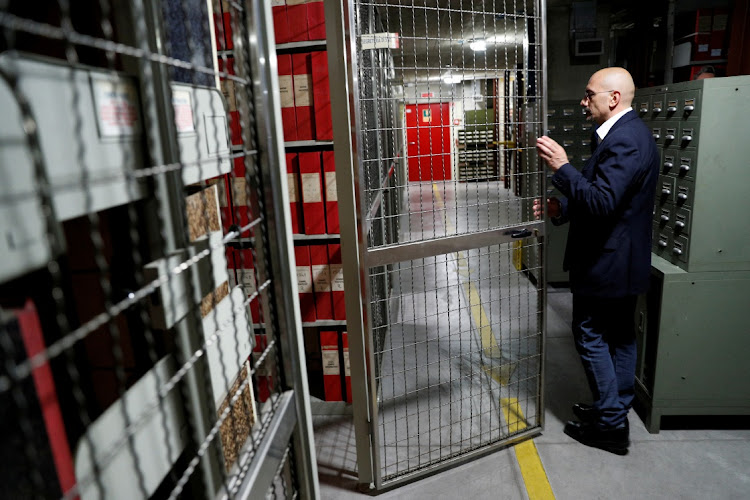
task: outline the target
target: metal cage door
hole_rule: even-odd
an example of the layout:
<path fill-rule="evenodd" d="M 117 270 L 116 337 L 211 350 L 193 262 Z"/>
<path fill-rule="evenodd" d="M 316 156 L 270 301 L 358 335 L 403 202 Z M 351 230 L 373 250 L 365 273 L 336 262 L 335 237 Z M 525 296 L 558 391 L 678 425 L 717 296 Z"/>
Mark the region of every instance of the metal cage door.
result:
<path fill-rule="evenodd" d="M 350 158 L 353 163 L 352 235 L 359 235 L 357 249 L 347 248 L 341 222 L 345 264 L 360 259 L 362 324 L 349 326 L 360 482 L 379 489 L 424 476 L 538 433 L 543 423 L 543 373 L 544 303 L 543 224 L 533 219 L 532 199 L 544 196 L 545 178 L 535 152 L 535 138 L 542 134 L 545 117 L 544 2 L 443 1 L 435 0 L 390 2 L 353 0 L 343 10 L 341 48 L 346 54 L 350 103 L 349 126 L 354 130 Z M 361 346 L 352 346 L 354 327 L 362 327 Z M 337 170 L 342 169 L 337 141 Z M 447 117 L 434 109 L 449 108 Z"/>

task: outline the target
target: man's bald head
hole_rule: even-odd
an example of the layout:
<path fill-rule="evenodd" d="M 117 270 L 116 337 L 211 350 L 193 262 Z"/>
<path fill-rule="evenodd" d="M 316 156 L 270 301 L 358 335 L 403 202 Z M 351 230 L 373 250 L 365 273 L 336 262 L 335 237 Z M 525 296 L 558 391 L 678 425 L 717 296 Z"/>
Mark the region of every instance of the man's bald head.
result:
<path fill-rule="evenodd" d="M 581 104 L 589 115 L 597 124 L 601 124 L 609 118 L 630 107 L 634 98 L 635 86 L 632 77 L 628 71 L 619 67 L 601 69 L 592 75 L 586 88 L 589 98 L 582 100 Z"/>

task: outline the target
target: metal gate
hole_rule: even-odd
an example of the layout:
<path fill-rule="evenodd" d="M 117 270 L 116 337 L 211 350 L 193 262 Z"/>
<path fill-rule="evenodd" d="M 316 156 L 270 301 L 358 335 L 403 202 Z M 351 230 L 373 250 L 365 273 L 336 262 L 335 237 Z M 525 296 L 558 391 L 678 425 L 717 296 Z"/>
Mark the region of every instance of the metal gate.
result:
<path fill-rule="evenodd" d="M 318 498 L 308 394 L 289 230 L 288 199 L 283 154 L 271 8 L 266 1 L 136 0 L 131 2 L 83 1 L 4 2 L 0 15 L 0 177 L 0 273 L 1 331 L 0 406 L 3 429 L 1 490 L 4 498 Z M 229 99 L 222 99 L 220 81 Z"/>
<path fill-rule="evenodd" d="M 337 138 L 337 168 L 350 158 L 354 162 L 351 224 L 342 221 L 343 264 L 357 262 L 365 271 L 360 282 L 346 282 L 362 289 L 362 324 L 349 323 L 350 337 L 358 325 L 363 331 L 361 345 L 350 345 L 360 482 L 380 488 L 411 480 L 483 454 L 538 432 L 543 422 L 543 225 L 532 218 L 531 201 L 544 195 L 545 177 L 535 154 L 535 139 L 544 131 L 544 2 L 456 1 L 430 0 L 371 1 L 353 0 L 340 13 L 344 36 L 328 50 L 341 50 L 346 55 L 350 101 L 349 125 L 354 131 L 349 158 L 345 158 Z M 407 145 L 407 104 L 447 103 L 451 107 L 450 143 Z M 449 155 L 454 176 L 434 176 L 435 150 Z M 431 180 L 409 183 L 406 166 L 415 148 L 423 171 L 415 178 Z M 446 127 L 427 111 L 416 116 L 416 128 Z M 445 141 L 443 134 L 427 134 L 435 140 Z M 335 116 L 346 122 L 345 110 Z"/>

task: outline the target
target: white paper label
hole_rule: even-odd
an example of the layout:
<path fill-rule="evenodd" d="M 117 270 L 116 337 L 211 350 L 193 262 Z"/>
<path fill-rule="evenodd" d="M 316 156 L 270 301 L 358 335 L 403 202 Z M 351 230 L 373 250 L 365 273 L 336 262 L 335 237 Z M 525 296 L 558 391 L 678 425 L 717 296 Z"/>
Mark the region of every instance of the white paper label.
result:
<path fill-rule="evenodd" d="M 343 268 L 342 264 L 330 264 L 329 267 L 330 268 L 331 284 L 332 291 L 339 292 L 344 292 L 344 277 Z"/>
<path fill-rule="evenodd" d="M 292 173 L 287 173 L 287 177 L 288 191 L 289 202 L 294 203 L 298 202 L 298 192 L 296 180 L 296 175 Z"/>
<path fill-rule="evenodd" d="M 304 203 L 313 203 L 322 201 L 322 196 L 320 182 L 320 175 L 316 173 L 305 173 L 301 174 L 302 186 L 302 197 Z"/>
<path fill-rule="evenodd" d="M 340 373 L 340 368 L 338 354 L 337 350 L 332 349 L 328 349 L 327 346 L 324 346 L 321 351 L 322 356 L 323 374 L 326 375 L 334 375 L 338 376 Z"/>
<path fill-rule="evenodd" d="M 232 289 L 237 286 L 237 279 L 236 279 L 234 270 L 230 268 L 229 270 L 228 277 L 229 285 L 230 289 Z"/>
<path fill-rule="evenodd" d="M 331 290 L 330 274 L 328 265 L 312 265 L 313 276 L 314 284 L 314 290 L 317 292 L 330 292 Z"/>
<path fill-rule="evenodd" d="M 699 44 L 698 47 L 698 52 L 708 52 L 709 48 L 709 44 Z"/>
<path fill-rule="evenodd" d="M 337 197 L 336 172 L 325 172 L 326 194 L 326 200 L 330 202 L 337 201 Z"/>
<path fill-rule="evenodd" d="M 710 54 L 713 57 L 717 57 L 721 56 L 722 49 L 711 49 Z"/>
<path fill-rule="evenodd" d="M 246 180 L 240 177 L 236 177 L 231 180 L 233 183 L 233 195 L 234 199 L 233 201 L 234 205 L 239 206 L 248 206 L 247 187 Z"/>
<path fill-rule="evenodd" d="M 282 6 L 286 5 L 285 0 L 271 0 L 271 6 L 273 7 L 278 6 Z"/>
<path fill-rule="evenodd" d="M 399 33 L 376 33 L 374 34 L 365 34 L 361 36 L 361 40 L 362 50 L 386 48 L 384 49 L 395 49 L 399 48 Z"/>
<path fill-rule="evenodd" d="M 238 275 L 240 282 L 246 291 L 247 295 L 251 295 L 256 292 L 257 288 L 256 289 L 255 273 L 254 269 L 243 269 L 238 271 Z"/>
<path fill-rule="evenodd" d="M 178 133 L 192 132 L 195 131 L 192 106 L 192 97 L 189 91 L 183 90 L 175 90 L 173 93 L 173 103 L 175 118 L 175 122 Z"/>
<path fill-rule="evenodd" d="M 100 135 L 104 137 L 121 137 L 134 135 L 140 132 L 140 125 L 138 117 L 138 102 L 136 90 L 132 83 L 126 80 L 113 80 L 98 78 L 93 78 L 92 85 Z"/>
<path fill-rule="evenodd" d="M 345 376 L 349 377 L 351 374 L 349 358 L 349 350 L 348 348 L 344 348 L 343 356 L 344 358 Z"/>
<path fill-rule="evenodd" d="M 281 106 L 283 108 L 292 108 L 295 106 L 294 102 L 293 83 L 293 79 L 292 75 L 281 75 L 278 77 L 279 81 L 279 87 Z"/>
<path fill-rule="evenodd" d="M 294 75 L 294 94 L 296 106 L 312 106 L 311 91 L 311 74 L 300 74 L 298 75 Z"/>
<path fill-rule="evenodd" d="M 310 293 L 313 291 L 312 282 L 312 272 L 309 266 L 296 266 L 296 273 L 298 284 L 298 293 Z"/>

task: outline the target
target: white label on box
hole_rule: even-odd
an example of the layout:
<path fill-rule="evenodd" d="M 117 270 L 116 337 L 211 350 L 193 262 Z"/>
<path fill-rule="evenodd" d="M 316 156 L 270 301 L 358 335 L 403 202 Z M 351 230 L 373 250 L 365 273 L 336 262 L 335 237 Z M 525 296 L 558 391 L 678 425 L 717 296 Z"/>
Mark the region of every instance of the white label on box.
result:
<path fill-rule="evenodd" d="M 331 292 L 331 286 L 329 266 L 327 265 L 312 265 L 313 276 L 314 284 L 314 290 L 317 292 Z"/>
<path fill-rule="evenodd" d="M 343 268 L 342 264 L 329 264 L 332 287 L 331 285 L 332 291 L 340 292 L 344 292 L 344 277 Z"/>
<path fill-rule="evenodd" d="M 345 348 L 343 353 L 344 361 L 345 372 L 345 376 L 349 377 L 351 374 L 349 358 L 349 349 Z"/>
<path fill-rule="evenodd" d="M 221 86 L 221 90 L 227 101 L 229 109 L 229 111 L 236 111 L 237 109 L 235 89 L 234 81 L 230 80 L 224 80 L 220 82 Z"/>
<path fill-rule="evenodd" d="M 388 49 L 395 49 L 399 48 L 399 33 L 376 33 L 374 34 L 362 34 L 360 40 L 361 40 L 362 50 L 375 49 L 379 49 L 383 48 Z"/>
<path fill-rule="evenodd" d="M 302 197 L 304 203 L 313 203 L 322 201 L 322 196 L 320 182 L 320 175 L 316 173 L 305 173 L 301 174 L 302 186 Z"/>
<path fill-rule="evenodd" d="M 296 266 L 296 273 L 298 285 L 298 293 L 308 293 L 312 292 L 312 272 L 309 266 Z"/>
<path fill-rule="evenodd" d="M 338 201 L 337 199 L 337 195 L 336 172 L 325 172 L 326 194 L 326 200 L 330 202 Z"/>
<path fill-rule="evenodd" d="M 245 289 L 248 296 L 253 294 L 256 292 L 255 269 L 238 269 L 237 271 L 240 282 Z"/>
<path fill-rule="evenodd" d="M 281 75 L 278 77 L 279 81 L 279 87 L 281 106 L 283 108 L 292 108 L 295 106 L 294 102 L 293 79 L 292 75 Z"/>
<path fill-rule="evenodd" d="M 294 75 L 294 93 L 296 106 L 312 106 L 311 91 L 311 74 L 300 74 L 298 75 Z"/>
<path fill-rule="evenodd" d="M 285 0 L 271 0 L 271 6 L 274 7 L 278 6 L 282 6 L 286 5 Z"/>
<path fill-rule="evenodd" d="M 698 52 L 708 52 L 709 48 L 709 44 L 699 44 L 698 47 Z"/>
<path fill-rule="evenodd" d="M 237 286 L 237 279 L 236 279 L 234 270 L 230 268 L 229 270 L 228 277 L 229 285 L 230 289 L 232 289 Z"/>
<path fill-rule="evenodd" d="M 339 362 L 338 353 L 337 349 L 332 349 L 327 346 L 323 346 L 321 350 L 322 358 L 323 375 L 334 375 L 338 376 L 340 373 L 340 367 Z"/>
<path fill-rule="evenodd" d="M 722 49 L 718 48 L 720 49 L 711 49 L 710 54 L 713 57 L 717 57 L 721 56 Z"/>
<path fill-rule="evenodd" d="M 248 206 L 247 188 L 247 184 L 245 179 L 241 177 L 236 177 L 231 179 L 231 181 L 233 184 L 233 195 L 234 199 L 233 201 L 234 205 L 239 206 Z"/>
<path fill-rule="evenodd" d="M 286 5 L 298 5 L 305 4 L 309 2 L 309 0 L 286 0 Z"/>
<path fill-rule="evenodd" d="M 189 91 L 183 90 L 175 90 L 173 93 L 173 103 L 175 118 L 175 122 L 178 133 L 194 132 L 195 130 L 192 106 L 192 97 Z"/>
<path fill-rule="evenodd" d="M 296 180 L 296 175 L 293 173 L 287 173 L 287 177 L 288 191 L 289 202 L 293 203 L 298 202 L 298 192 Z"/>
<path fill-rule="evenodd" d="M 132 82 L 125 80 L 117 80 L 94 77 L 92 81 L 92 85 L 99 129 L 101 137 L 123 137 L 140 133 L 140 124 L 138 118 L 138 102 L 136 90 Z"/>

